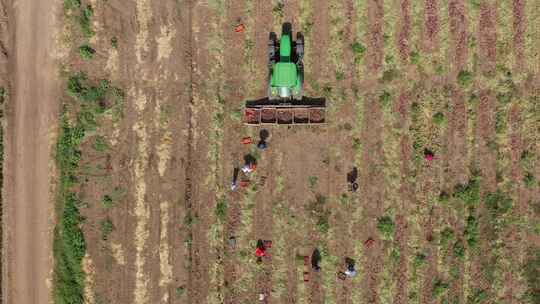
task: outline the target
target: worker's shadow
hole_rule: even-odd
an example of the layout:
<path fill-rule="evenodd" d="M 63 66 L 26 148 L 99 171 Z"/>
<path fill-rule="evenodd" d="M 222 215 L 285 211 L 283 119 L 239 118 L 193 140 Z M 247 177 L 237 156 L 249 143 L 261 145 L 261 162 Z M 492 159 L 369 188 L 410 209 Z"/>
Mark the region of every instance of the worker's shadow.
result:
<path fill-rule="evenodd" d="M 352 171 L 348 172 L 347 175 L 347 182 L 352 183 L 356 182 L 356 181 L 358 177 L 358 169 L 355 167 L 353 167 Z"/>

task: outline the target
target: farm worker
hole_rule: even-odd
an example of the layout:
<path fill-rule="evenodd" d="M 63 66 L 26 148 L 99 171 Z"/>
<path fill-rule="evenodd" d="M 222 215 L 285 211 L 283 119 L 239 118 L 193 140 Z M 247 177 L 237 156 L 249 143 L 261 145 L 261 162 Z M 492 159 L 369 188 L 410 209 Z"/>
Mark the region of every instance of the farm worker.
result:
<path fill-rule="evenodd" d="M 434 158 L 434 153 L 430 150 L 426 148 L 424 151 L 424 156 L 425 160 L 430 161 L 432 161 Z"/>
<path fill-rule="evenodd" d="M 263 241 L 260 238 L 257 242 L 257 246 L 255 252 L 255 254 L 259 259 L 265 256 L 266 256 L 266 248 Z"/>
<path fill-rule="evenodd" d="M 229 245 L 231 248 L 235 248 L 236 246 L 236 240 L 235 236 L 231 236 L 228 241 Z"/>
<path fill-rule="evenodd" d="M 236 166 L 233 170 L 233 174 L 231 188 L 232 191 L 236 190 L 237 186 L 237 180 L 239 172 L 239 168 L 237 167 Z"/>
<path fill-rule="evenodd" d="M 355 262 L 353 259 L 346 257 L 348 258 L 345 258 L 346 265 L 347 267 L 344 273 L 348 277 L 354 277 L 356 274 L 355 266 Z"/>
<path fill-rule="evenodd" d="M 250 163 L 245 165 L 240 169 L 246 174 L 248 174 L 254 171 L 255 171 L 256 167 L 256 165 L 254 163 Z"/>
<path fill-rule="evenodd" d="M 365 246 L 369 248 L 369 247 L 373 246 L 375 242 L 374 239 L 370 237 L 370 238 L 367 239 L 364 243 Z"/>
<path fill-rule="evenodd" d="M 263 150 L 267 148 L 267 143 L 265 141 L 262 140 L 257 144 L 257 148 Z"/>
<path fill-rule="evenodd" d="M 234 29 L 235 32 L 240 33 L 244 32 L 245 28 L 244 24 L 240 23 L 241 24 L 236 25 Z"/>
<path fill-rule="evenodd" d="M 320 252 L 316 247 L 313 252 L 311 258 L 312 269 L 316 272 L 320 271 L 321 267 L 320 268 L 321 256 Z"/>

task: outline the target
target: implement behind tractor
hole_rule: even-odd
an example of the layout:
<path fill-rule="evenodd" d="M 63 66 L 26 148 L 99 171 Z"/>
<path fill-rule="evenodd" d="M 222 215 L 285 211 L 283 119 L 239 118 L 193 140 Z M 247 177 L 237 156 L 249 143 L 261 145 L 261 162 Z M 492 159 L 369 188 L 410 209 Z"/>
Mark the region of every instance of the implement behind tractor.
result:
<path fill-rule="evenodd" d="M 296 36 L 296 41 L 292 41 L 292 37 L 290 24 L 286 23 L 283 27 L 282 34 L 278 44 L 276 33 L 270 33 L 268 48 L 268 65 L 269 69 L 268 86 L 268 97 L 258 100 L 247 102 L 244 112 L 244 122 L 249 125 L 270 124 L 319 124 L 325 122 L 325 100 L 322 98 L 308 98 L 303 96 L 304 72 L 303 62 L 304 46 L 303 36 L 298 32 Z"/>

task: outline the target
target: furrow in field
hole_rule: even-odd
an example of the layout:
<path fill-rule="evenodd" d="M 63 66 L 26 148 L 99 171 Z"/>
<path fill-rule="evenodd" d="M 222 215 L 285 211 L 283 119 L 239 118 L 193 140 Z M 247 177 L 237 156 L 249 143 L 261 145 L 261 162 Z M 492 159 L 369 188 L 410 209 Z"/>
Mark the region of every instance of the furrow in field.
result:
<path fill-rule="evenodd" d="M 508 145 L 507 157 L 509 161 L 505 174 L 512 185 L 511 196 L 514 202 L 513 209 L 510 214 L 518 218 L 526 217 L 523 206 L 527 203 L 524 200 L 524 191 L 522 181 L 523 177 L 522 160 L 524 141 L 522 137 L 523 128 L 522 108 L 516 103 L 511 106 L 508 117 L 508 122 L 509 130 L 507 147 Z M 503 279 L 505 283 L 503 289 L 500 293 L 500 297 L 509 303 L 517 303 L 519 300 L 517 295 L 520 294 L 518 268 L 519 262 L 522 258 L 522 254 L 518 254 L 516 259 L 516 252 L 524 252 L 525 248 L 521 245 L 523 236 L 517 224 L 511 224 L 504 233 L 507 233 L 507 247 L 503 252 L 502 257 L 505 257 L 501 262 L 505 271 Z"/>
<path fill-rule="evenodd" d="M 410 117 L 410 99 L 411 91 L 402 90 L 395 103 L 396 127 L 400 130 L 399 143 L 399 166 L 398 164 L 400 184 L 399 191 L 401 201 L 396 205 L 399 209 L 396 219 L 396 233 L 395 238 L 399 254 L 399 258 L 395 272 L 397 277 L 396 286 L 396 290 L 393 299 L 394 303 L 398 304 L 407 303 L 408 297 L 408 286 L 409 270 L 408 259 L 411 249 L 408 245 L 410 230 L 409 225 L 411 208 L 414 198 L 414 194 L 410 177 L 412 170 L 411 166 L 412 152 L 412 145 L 409 133 Z M 404 61 L 407 61 L 409 56 L 407 55 Z"/>
<path fill-rule="evenodd" d="M 508 148 L 507 129 L 507 117 L 508 103 L 513 101 L 512 93 L 504 93 L 500 90 L 507 86 L 502 84 L 512 82 L 510 73 L 505 73 L 509 69 L 505 66 L 511 58 L 512 33 L 508 31 L 509 6 L 486 2 L 481 5 L 480 10 L 479 37 L 482 47 L 479 51 L 479 55 L 484 58 L 481 62 L 480 70 L 488 79 L 493 77 L 497 84 L 484 81 L 480 85 L 477 130 L 478 154 L 483 156 L 478 161 L 482 181 L 480 185 L 481 204 L 477 211 L 479 238 L 478 246 L 480 252 L 489 252 L 486 254 L 473 253 L 471 275 L 473 280 L 472 289 L 468 297 L 477 297 L 481 294 L 490 301 L 497 301 L 502 295 L 503 286 L 506 284 L 503 275 L 506 261 L 500 258 L 504 251 L 496 244 L 500 242 L 500 232 L 506 230 L 507 215 L 493 211 L 493 194 L 507 188 L 507 184 L 503 178 L 503 169 L 508 163 L 506 155 L 503 151 Z"/>
<path fill-rule="evenodd" d="M 349 227 L 352 223 L 352 217 L 350 211 L 354 206 L 352 202 L 356 194 L 347 190 L 347 176 L 354 168 L 354 151 L 351 144 L 354 136 L 353 127 L 355 123 L 354 116 L 348 115 L 355 112 L 354 89 L 356 82 L 356 70 L 354 66 L 354 55 L 351 47 L 355 41 L 356 30 L 354 26 L 356 18 L 354 3 L 350 1 L 343 2 L 337 1 L 330 1 L 330 27 L 329 32 L 331 44 L 336 47 L 328 49 L 330 74 L 333 75 L 325 86 L 332 89 L 324 93 L 328 99 L 327 119 L 334 123 L 327 127 L 328 134 L 340 134 L 340 136 L 327 137 L 326 142 L 330 145 L 328 164 L 328 176 L 329 184 L 328 199 L 329 207 L 332 212 L 329 222 L 330 228 L 326 236 L 329 258 L 335 262 L 331 269 L 325 270 L 324 279 L 326 298 L 329 303 L 345 303 L 350 300 L 351 290 L 351 279 L 342 280 L 336 279 L 336 271 L 344 271 L 344 260 L 346 256 L 357 260 L 352 251 L 355 240 L 349 232 Z"/>
<path fill-rule="evenodd" d="M 512 47 L 514 59 L 514 71 L 518 72 L 523 71 L 525 60 L 525 44 L 526 18 L 526 14 L 525 10 L 526 0 L 512 0 L 513 26 L 513 45 Z"/>
<path fill-rule="evenodd" d="M 317 145 L 317 149 L 321 149 L 321 159 L 312 161 L 309 175 L 303 174 L 300 178 L 303 188 L 310 185 L 311 189 L 307 191 L 308 195 L 301 200 L 303 212 L 310 214 L 305 232 L 308 236 L 307 240 L 303 240 L 305 254 L 311 255 L 315 247 L 321 251 L 322 259 L 320 272 L 314 272 L 308 264 L 310 281 L 302 284 L 306 284 L 306 293 L 310 303 L 323 303 L 327 297 L 332 299 L 331 294 L 335 276 L 335 265 L 334 260 L 329 251 L 326 236 L 321 230 L 327 233 L 331 211 L 328 206 L 329 182 L 329 153 L 327 145 Z M 304 58 L 306 94 L 309 96 L 322 97 L 323 89 L 331 79 L 330 72 L 329 46 L 330 42 L 330 3 L 326 1 L 311 1 L 301 5 L 304 9 L 306 15 L 303 19 L 302 29 L 304 32 L 306 44 L 306 53 Z M 313 138 L 313 136 L 327 138 L 326 126 L 320 126 L 315 129 L 306 141 L 312 144 L 320 141 Z M 333 102 L 327 99 L 327 106 Z"/>
<path fill-rule="evenodd" d="M 399 58 L 400 52 L 397 42 L 401 31 L 397 26 L 400 22 L 400 9 L 390 2 L 385 2 L 383 7 L 384 67 L 383 77 L 378 81 L 384 84 L 378 92 L 378 102 L 383 110 L 382 159 L 382 172 L 385 186 L 381 189 L 384 213 L 377 219 L 379 233 L 383 234 L 383 262 L 386 266 L 383 270 L 379 287 L 379 298 L 381 303 L 391 303 L 396 293 L 397 281 L 397 270 L 399 255 L 399 243 L 403 244 L 404 227 L 405 223 L 403 209 L 398 207 L 402 201 L 400 190 L 401 183 L 400 174 L 400 138 L 403 131 L 395 127 L 399 122 L 399 116 L 395 115 L 401 92 L 408 89 L 406 85 L 398 84 L 396 80 L 402 75 L 407 75 L 407 67 L 402 68 Z M 385 232 L 378 223 L 383 219 L 390 219 L 393 224 L 393 231 Z"/>
<path fill-rule="evenodd" d="M 220 3 L 216 2 L 217 7 L 212 7 L 196 2 L 192 8 L 192 69 L 192 110 L 191 120 L 192 136 L 190 144 L 193 148 L 191 171 L 190 181 L 191 185 L 190 194 L 190 212 L 187 220 L 192 231 L 188 240 L 190 247 L 190 274 L 187 294 L 193 303 L 208 303 L 211 292 L 209 288 L 212 277 L 210 277 L 210 266 L 216 262 L 216 256 L 210 246 L 209 231 L 214 219 L 212 207 L 215 203 L 216 187 L 214 179 L 216 169 L 215 150 L 217 148 L 214 135 L 215 124 L 220 122 L 219 107 L 215 104 L 219 101 L 217 78 L 211 76 L 220 60 L 212 43 L 210 29 L 220 22 L 217 13 L 221 8 Z"/>
<path fill-rule="evenodd" d="M 352 163 L 359 171 L 359 178 L 362 178 L 360 171 L 363 167 L 363 152 L 362 129 L 364 125 L 364 96 L 360 93 L 362 89 L 361 83 L 365 78 L 364 69 L 363 65 L 365 60 L 367 33 L 366 35 L 365 1 L 359 1 L 357 0 L 353 2 L 354 6 L 354 15 L 353 20 L 357 20 L 352 25 L 356 29 L 351 34 L 351 40 L 354 39 L 352 47 L 353 56 L 352 60 L 353 78 L 351 97 L 354 102 L 354 107 L 351 111 L 353 121 L 352 126 L 353 135 L 351 145 L 354 155 Z M 367 274 L 364 270 L 365 260 L 365 252 L 364 243 L 367 238 L 364 228 L 365 228 L 366 216 L 362 203 L 362 199 L 365 189 L 359 188 L 358 193 L 349 201 L 353 204 L 352 221 L 349 230 L 353 242 L 352 251 L 360 270 L 355 278 L 352 279 L 352 289 L 350 299 L 351 303 L 363 303 L 363 291 L 362 289 L 364 278 Z"/>
<path fill-rule="evenodd" d="M 209 249 L 208 270 L 209 283 L 206 287 L 208 291 L 207 303 L 223 303 L 225 290 L 224 281 L 224 255 L 223 251 L 225 238 L 224 233 L 222 206 L 225 202 L 225 186 L 222 182 L 225 171 L 222 160 L 224 140 L 225 101 L 224 97 L 226 75 L 224 70 L 225 58 L 224 50 L 226 44 L 224 30 L 227 34 L 231 29 L 226 22 L 226 1 L 216 1 L 209 4 L 210 12 L 215 18 L 206 24 L 206 28 L 210 32 L 206 48 L 210 56 L 210 71 L 207 78 L 206 103 L 208 103 L 211 120 L 207 130 L 208 149 L 207 153 L 208 167 L 204 177 L 205 194 L 207 203 L 206 214 L 208 228 L 206 234 Z"/>
<path fill-rule="evenodd" d="M 275 137 L 283 138 L 284 145 L 278 150 L 284 154 L 279 153 L 277 157 L 283 160 L 282 163 L 283 167 L 280 171 L 284 184 L 283 195 L 286 199 L 284 200 L 282 205 L 276 204 L 273 211 L 277 214 L 277 218 L 282 221 L 282 225 L 275 225 L 275 227 L 284 227 L 284 231 L 276 231 L 276 234 L 285 233 L 283 239 L 284 243 L 280 251 L 283 255 L 282 267 L 284 267 L 282 275 L 286 282 L 285 294 L 281 295 L 280 299 L 282 303 L 296 303 L 298 299 L 298 288 L 301 283 L 301 279 L 298 275 L 296 254 L 298 245 L 305 242 L 305 236 L 306 226 L 298 219 L 302 218 L 302 212 L 305 196 L 301 193 L 307 193 L 304 181 L 306 172 L 303 166 L 310 167 L 310 157 L 302 158 L 302 153 L 297 154 L 296 149 L 286 148 L 300 144 L 300 139 L 291 132 L 280 127 L 279 129 L 269 129 Z M 292 36 L 293 40 L 297 38 L 296 34 L 300 29 L 298 22 L 300 13 L 300 5 L 299 1 L 285 1 L 283 11 L 283 23 L 287 22 L 291 24 Z M 304 38 L 306 42 L 305 51 L 309 52 L 308 46 L 312 41 Z M 305 73 L 311 73 L 306 66 Z M 313 135 L 307 133 L 306 139 Z M 274 22 L 279 18 L 274 17 Z M 275 30 L 281 30 L 281 27 Z M 269 211 L 273 209 L 268 208 Z"/>
<path fill-rule="evenodd" d="M 446 145 L 447 149 L 445 169 L 445 179 L 442 188 L 444 195 L 451 193 L 456 185 L 467 183 L 469 159 L 468 161 L 467 125 L 468 117 L 466 102 L 466 94 L 461 87 L 454 85 L 450 93 L 448 112 L 441 112 L 444 116 L 442 123 L 447 125 L 446 138 Z M 446 266 L 445 273 L 445 279 L 448 285 L 448 297 L 457 299 L 462 302 L 464 301 L 463 285 L 464 267 L 463 259 L 456 255 L 455 249 L 462 244 L 463 224 L 463 215 L 454 208 L 444 207 L 445 220 L 452 237 L 447 242 L 444 252 L 443 261 Z M 448 10 L 450 27 L 449 32 L 451 38 L 450 55 L 451 60 L 448 72 L 448 78 L 454 82 L 460 71 L 468 70 L 468 56 L 470 52 L 468 42 L 468 29 L 469 21 L 467 17 L 465 4 L 463 0 L 456 0 L 448 2 Z"/>
<path fill-rule="evenodd" d="M 135 202 L 133 212 L 135 219 L 134 239 L 135 251 L 135 258 L 134 262 L 135 270 L 135 285 L 133 289 L 133 301 L 137 304 L 147 303 L 150 299 L 151 295 L 151 289 L 147 264 L 148 245 L 150 237 L 150 221 L 151 205 L 148 199 L 148 181 L 146 177 L 150 148 L 151 150 L 149 132 L 153 129 L 145 120 L 145 115 L 151 106 L 153 97 L 147 96 L 147 91 L 137 87 L 143 83 L 134 82 L 128 92 L 128 97 L 134 101 L 134 111 L 137 120 L 132 129 L 136 138 L 136 148 L 133 171 L 134 193 L 134 198 Z M 151 30 L 150 21 L 152 17 L 152 7 L 150 1 L 139 1 L 136 5 L 136 16 L 138 24 L 138 31 L 135 38 L 135 47 L 136 65 L 133 69 L 141 76 L 141 81 L 148 81 L 151 79 L 150 70 L 146 65 L 150 46 L 150 42 L 148 38 Z"/>
<path fill-rule="evenodd" d="M 525 52 L 524 50 L 525 64 L 529 69 L 528 71 L 534 74 L 536 79 L 536 83 L 538 83 L 538 76 L 540 72 L 540 53 L 536 50 L 540 49 L 540 2 L 536 1 L 526 1 L 525 7 L 525 11 L 527 15 L 526 31 L 525 38 Z"/>
<path fill-rule="evenodd" d="M 497 50 L 497 32 L 496 19 L 497 13 L 495 4 L 491 3 L 488 1 L 482 1 L 480 5 L 480 10 L 478 18 L 478 45 L 479 43 L 478 53 L 480 69 L 483 72 L 494 71 L 495 69 Z"/>
<path fill-rule="evenodd" d="M 240 165 L 242 154 L 241 137 L 244 132 L 242 128 L 242 114 L 241 109 L 245 101 L 247 90 L 245 83 L 251 81 L 251 77 L 245 77 L 250 73 L 247 63 L 253 59 L 253 43 L 251 39 L 254 25 L 251 15 L 254 8 L 253 1 L 247 0 L 229 1 L 225 9 L 226 20 L 223 26 L 225 30 L 224 37 L 226 42 L 224 46 L 224 68 L 225 79 L 222 92 L 224 101 L 223 117 L 224 121 L 223 126 L 224 131 L 223 147 L 221 155 L 221 173 L 220 186 L 229 187 L 232 183 L 234 168 Z M 224 303 L 236 303 L 236 282 L 240 274 L 237 266 L 238 260 L 236 256 L 239 245 L 247 240 L 238 240 L 237 232 L 240 226 L 241 195 L 239 191 L 235 191 L 225 188 L 223 196 L 219 198 L 220 206 L 216 206 L 216 212 L 221 219 L 224 231 L 223 266 Z M 232 29 L 239 24 L 243 24 L 245 28 L 244 32 L 237 33 Z"/>
<path fill-rule="evenodd" d="M 367 11 L 366 9 L 368 23 L 367 44 L 367 60 L 366 64 L 367 68 L 366 72 L 370 74 L 376 74 L 380 72 L 383 64 L 384 54 L 383 15 L 384 12 L 383 7 L 383 1 L 377 0 L 369 0 L 367 4 Z"/>
<path fill-rule="evenodd" d="M 411 51 L 411 44 L 410 40 L 412 23 L 411 12 L 411 0 L 400 0 L 399 5 L 399 22 L 396 23 L 396 30 L 399 34 L 396 36 L 399 52 L 399 56 L 402 63 L 407 63 L 409 59 L 409 55 Z"/>
<path fill-rule="evenodd" d="M 448 123 L 447 140 L 447 159 L 448 175 L 446 187 L 448 189 L 459 183 L 465 183 L 467 176 L 467 168 L 468 164 L 467 155 L 467 143 L 466 139 L 467 125 L 467 113 L 465 105 L 465 97 L 462 89 L 458 87 L 454 87 L 450 94 L 450 109 L 448 112 L 448 120 L 444 116 L 442 123 Z M 451 69 L 448 71 L 450 79 L 455 79 L 460 71 L 467 69 L 468 43 L 467 45 L 468 34 L 467 27 L 468 21 L 465 12 L 465 8 L 463 0 L 453 0 L 448 3 L 449 8 L 450 34 L 452 40 L 451 53 Z M 446 115 L 445 112 L 440 114 Z"/>
<path fill-rule="evenodd" d="M 425 41 L 424 50 L 429 53 L 437 51 L 439 44 L 439 40 L 438 33 L 440 28 L 439 11 L 439 0 L 424 0 L 424 35 Z"/>
<path fill-rule="evenodd" d="M 452 0 L 448 2 L 448 8 L 450 28 L 450 34 L 452 46 L 450 55 L 452 59 L 451 64 L 452 68 L 447 72 L 450 72 L 450 77 L 455 77 L 460 70 L 466 68 L 468 53 L 468 23 L 469 21 L 465 12 L 465 7 L 464 0 Z"/>
<path fill-rule="evenodd" d="M 374 88 L 364 95 L 364 113 L 371 113 L 364 118 L 360 140 L 362 144 L 362 164 L 359 169 L 360 187 L 364 191 L 363 204 L 367 207 L 363 210 L 366 218 L 371 219 L 363 227 L 364 234 L 375 239 L 375 245 L 364 252 L 365 261 L 361 264 L 365 272 L 362 279 L 362 287 L 364 299 L 371 303 L 379 303 L 379 285 L 381 280 L 383 247 L 381 238 L 376 230 L 376 219 L 383 214 L 383 194 L 380 188 L 384 185 L 384 176 L 379 168 L 383 163 L 383 140 L 382 136 L 383 130 L 383 110 L 376 92 Z M 367 55 L 366 70 L 372 78 L 376 78 L 382 69 L 384 54 L 383 19 L 383 1 L 372 0 L 368 1 L 366 10 L 368 23 L 367 42 Z"/>

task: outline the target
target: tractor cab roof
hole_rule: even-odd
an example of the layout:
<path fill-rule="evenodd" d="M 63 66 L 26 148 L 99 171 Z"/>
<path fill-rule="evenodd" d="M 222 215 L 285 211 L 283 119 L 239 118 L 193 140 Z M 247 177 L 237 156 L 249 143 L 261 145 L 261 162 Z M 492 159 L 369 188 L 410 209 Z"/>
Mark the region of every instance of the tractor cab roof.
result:
<path fill-rule="evenodd" d="M 297 68 L 295 64 L 290 62 L 278 62 L 274 67 L 271 82 L 272 87 L 287 87 L 291 88 L 297 85 Z"/>

